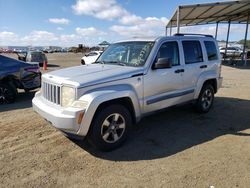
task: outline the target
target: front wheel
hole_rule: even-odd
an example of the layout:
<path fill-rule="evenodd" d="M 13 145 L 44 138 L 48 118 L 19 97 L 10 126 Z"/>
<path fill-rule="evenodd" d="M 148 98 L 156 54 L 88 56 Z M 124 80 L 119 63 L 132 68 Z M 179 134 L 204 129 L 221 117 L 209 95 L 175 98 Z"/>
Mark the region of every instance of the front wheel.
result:
<path fill-rule="evenodd" d="M 205 85 L 204 85 L 201 91 L 198 99 L 196 104 L 196 108 L 198 112 L 203 113 L 207 113 L 209 111 L 213 104 L 214 98 L 214 89 L 212 85 L 211 84 L 207 84 Z"/>
<path fill-rule="evenodd" d="M 114 149 L 120 146 L 125 140 L 128 134 L 129 127 L 132 125 L 131 115 L 128 110 L 124 106 L 120 105 L 112 105 L 107 107 L 103 108 L 99 111 L 97 113 L 95 116 L 91 125 L 90 131 L 88 135 L 88 140 L 92 145 L 101 150 L 105 151 L 109 151 Z"/>
<path fill-rule="evenodd" d="M 81 60 L 81 64 L 84 65 L 85 65 L 85 62 L 82 58 Z"/>
<path fill-rule="evenodd" d="M 9 103 L 13 103 L 15 101 L 17 93 L 16 88 L 10 84 L 0 84 L 0 104 Z"/>

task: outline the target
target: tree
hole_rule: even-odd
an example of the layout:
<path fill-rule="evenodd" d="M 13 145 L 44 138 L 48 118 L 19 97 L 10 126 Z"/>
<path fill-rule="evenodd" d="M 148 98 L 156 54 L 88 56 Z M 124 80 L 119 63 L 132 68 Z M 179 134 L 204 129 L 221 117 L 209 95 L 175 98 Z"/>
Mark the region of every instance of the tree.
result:
<path fill-rule="evenodd" d="M 250 47 L 250 40 L 247 40 L 246 43 L 246 45 L 249 49 Z M 244 39 L 241 40 L 237 43 L 242 44 L 244 45 Z"/>

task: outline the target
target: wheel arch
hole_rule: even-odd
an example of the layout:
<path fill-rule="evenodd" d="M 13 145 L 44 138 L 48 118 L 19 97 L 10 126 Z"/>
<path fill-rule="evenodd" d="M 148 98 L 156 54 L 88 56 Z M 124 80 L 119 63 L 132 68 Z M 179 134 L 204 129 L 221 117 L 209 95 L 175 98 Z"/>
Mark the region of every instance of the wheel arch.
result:
<path fill-rule="evenodd" d="M 102 110 L 104 108 L 109 105 L 113 105 L 116 104 L 124 106 L 130 113 L 132 118 L 133 123 L 136 123 L 136 116 L 134 106 L 132 101 L 130 97 L 123 97 L 119 98 L 113 99 L 106 101 L 102 102 L 98 107 L 93 117 L 94 118 L 98 112 Z"/>
<path fill-rule="evenodd" d="M 140 120 L 141 116 L 141 110 L 139 100 L 136 94 L 133 90 L 116 90 L 112 89 L 114 90 L 105 90 L 93 92 L 91 92 L 88 94 L 83 95 L 79 100 L 82 100 L 90 102 L 89 103 L 88 107 L 86 108 L 84 117 L 84 121 L 79 130 L 78 133 L 80 135 L 86 136 L 90 128 L 91 124 L 92 121 L 95 116 L 102 108 L 107 106 L 111 104 L 117 104 L 124 105 L 128 110 L 131 114 L 133 122 L 134 123 L 138 122 Z"/>
<path fill-rule="evenodd" d="M 218 90 L 218 86 L 217 82 L 216 75 L 211 75 L 209 76 L 207 75 L 202 77 L 198 80 L 195 93 L 194 99 L 197 99 L 198 98 L 201 91 L 204 85 L 209 83 L 213 86 L 214 90 L 214 92 L 215 94 Z"/>

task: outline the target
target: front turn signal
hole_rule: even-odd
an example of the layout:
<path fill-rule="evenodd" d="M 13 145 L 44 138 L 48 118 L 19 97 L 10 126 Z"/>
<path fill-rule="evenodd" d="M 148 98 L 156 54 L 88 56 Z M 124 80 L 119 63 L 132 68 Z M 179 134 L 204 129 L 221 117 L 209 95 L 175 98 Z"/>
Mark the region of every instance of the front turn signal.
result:
<path fill-rule="evenodd" d="M 80 112 L 78 116 L 78 120 L 77 121 L 78 125 L 80 125 L 84 116 L 84 112 Z"/>

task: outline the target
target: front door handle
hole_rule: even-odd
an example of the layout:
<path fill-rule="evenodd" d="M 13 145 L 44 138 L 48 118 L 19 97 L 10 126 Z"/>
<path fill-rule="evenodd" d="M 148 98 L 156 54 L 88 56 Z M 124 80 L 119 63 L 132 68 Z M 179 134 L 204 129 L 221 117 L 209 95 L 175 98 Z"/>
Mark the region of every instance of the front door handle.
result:
<path fill-rule="evenodd" d="M 207 65 L 201 65 L 200 67 L 201 69 L 206 68 L 207 68 Z"/>
<path fill-rule="evenodd" d="M 184 69 L 179 69 L 175 70 L 175 73 L 180 73 L 184 72 Z"/>

